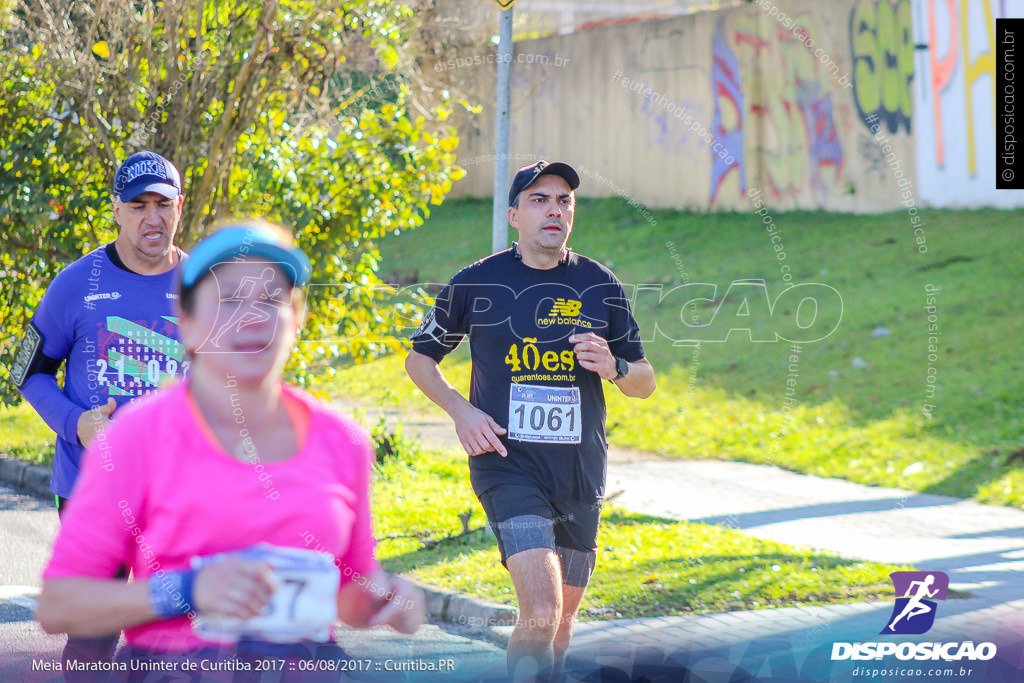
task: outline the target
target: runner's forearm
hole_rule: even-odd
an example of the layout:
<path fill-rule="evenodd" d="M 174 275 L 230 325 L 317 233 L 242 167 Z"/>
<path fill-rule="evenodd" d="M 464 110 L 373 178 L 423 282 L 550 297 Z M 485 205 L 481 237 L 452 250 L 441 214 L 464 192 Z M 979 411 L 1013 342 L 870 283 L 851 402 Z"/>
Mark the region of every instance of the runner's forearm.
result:
<path fill-rule="evenodd" d="M 37 619 L 45 631 L 50 634 L 67 633 L 72 636 L 87 637 L 106 635 L 116 633 L 126 628 L 158 619 L 150 603 L 148 581 L 127 583 L 123 580 L 107 580 L 78 577 L 45 580 L 37 609 Z"/>
<path fill-rule="evenodd" d="M 77 429 L 79 418 L 86 409 L 76 404 L 62 391 L 53 375 L 37 373 L 29 377 L 21 391 L 22 395 L 56 434 L 72 444 L 78 444 Z"/>
<path fill-rule="evenodd" d="M 453 418 L 456 412 L 472 405 L 446 379 L 437 362 L 431 358 L 415 351 L 410 351 L 405 363 L 406 370 L 410 377 L 416 385 L 428 398 L 447 412 Z"/>
<path fill-rule="evenodd" d="M 625 395 L 637 398 L 647 398 L 655 391 L 656 383 L 653 368 L 647 359 L 629 363 L 629 374 L 614 382 Z"/>

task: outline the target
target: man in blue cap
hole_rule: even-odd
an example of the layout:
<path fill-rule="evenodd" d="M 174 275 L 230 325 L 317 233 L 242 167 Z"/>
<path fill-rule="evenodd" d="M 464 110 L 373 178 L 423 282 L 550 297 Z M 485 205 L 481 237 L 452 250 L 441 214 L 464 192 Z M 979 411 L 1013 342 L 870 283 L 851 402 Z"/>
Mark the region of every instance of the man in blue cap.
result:
<path fill-rule="evenodd" d="M 509 670 L 517 680 L 545 671 L 557 674 L 571 639 L 572 625 L 596 563 L 598 525 L 605 492 L 606 458 L 604 380 L 629 397 L 646 398 L 655 390 L 655 376 L 645 354 L 623 285 L 605 266 L 569 250 L 579 176 L 568 163 L 539 161 L 516 172 L 509 194 L 508 221 L 520 234 L 511 249 L 494 254 L 460 271 L 442 291 L 416 334 L 405 367 L 418 388 L 450 414 L 469 461 L 471 482 L 497 538 L 501 560 L 511 574 L 521 613 L 508 645 Z M 438 364 L 468 336 L 473 364 L 468 401 L 445 378 Z"/>
<path fill-rule="evenodd" d="M 176 269 L 187 256 L 174 245 L 184 202 L 180 174 L 171 162 L 152 151 L 134 153 L 120 165 L 114 177 L 112 211 L 120 232 L 115 240 L 90 252 L 62 270 L 49 286 L 27 328 L 11 369 L 11 378 L 24 397 L 57 434 L 51 487 L 60 515 L 72 494 L 85 447 L 95 441 L 103 452 L 103 429 L 118 407 L 154 390 L 166 379 L 187 371 L 173 308 Z M 109 659 L 117 642 L 116 638 L 69 639 L 64 658 L 85 661 Z M 56 372 L 66 362 L 64 386 L 57 384 Z"/>

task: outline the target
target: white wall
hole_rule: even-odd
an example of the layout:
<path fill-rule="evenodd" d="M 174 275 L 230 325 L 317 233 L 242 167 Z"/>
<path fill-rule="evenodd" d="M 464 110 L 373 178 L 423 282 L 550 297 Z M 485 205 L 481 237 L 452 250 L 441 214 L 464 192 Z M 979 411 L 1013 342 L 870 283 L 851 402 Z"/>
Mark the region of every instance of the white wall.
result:
<path fill-rule="evenodd" d="M 1024 1 L 1010 0 L 912 0 L 915 43 L 929 45 L 928 50 L 916 50 L 915 60 L 913 134 L 916 144 L 916 169 L 920 196 L 924 203 L 939 207 L 966 207 L 993 206 L 1007 208 L 1024 206 L 1024 190 L 995 190 L 995 19 L 1001 17 L 1024 18 Z"/>

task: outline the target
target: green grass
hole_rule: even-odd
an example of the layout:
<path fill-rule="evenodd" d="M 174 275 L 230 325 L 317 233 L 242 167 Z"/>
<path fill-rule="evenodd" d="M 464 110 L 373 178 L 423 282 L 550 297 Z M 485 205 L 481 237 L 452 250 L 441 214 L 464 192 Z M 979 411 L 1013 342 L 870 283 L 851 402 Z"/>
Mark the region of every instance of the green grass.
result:
<path fill-rule="evenodd" d="M 769 607 L 845 602 L 892 597 L 888 574 L 899 567 L 842 559 L 832 555 L 754 538 L 723 527 L 663 520 L 607 506 L 601 525 L 599 564 L 582 609 L 583 618 L 596 619 L 712 612 Z M 409 574 L 432 585 L 513 605 L 516 598 L 507 571 L 501 567 L 494 538 L 482 530 L 423 550 L 421 543 L 459 534 L 464 530 L 459 515 L 470 511 L 469 528 L 481 527 L 485 520 L 469 484 L 465 458 L 455 453 L 405 452 L 402 457 L 389 460 L 379 467 L 374 490 L 374 515 L 379 542 L 378 553 L 387 570 Z"/>
<path fill-rule="evenodd" d="M 669 458 L 712 458 L 768 464 L 820 476 L 839 477 L 864 484 L 894 486 L 1003 504 L 1019 504 L 1024 482 L 1004 459 L 980 452 L 978 448 L 945 436 L 904 408 L 885 419 L 864 422 L 854 419 L 848 407 L 834 399 L 821 404 L 806 403 L 792 406 L 787 418 L 778 405 L 733 395 L 721 389 L 687 384 L 688 378 L 677 368 L 661 374 L 655 400 L 640 404 L 613 391 L 606 392 L 609 406 L 608 438 L 613 444 L 644 450 Z M 401 355 L 394 355 L 344 370 L 339 378 L 348 396 L 369 403 L 384 403 L 443 414 L 406 379 Z M 443 367 L 454 386 L 468 392 L 470 364 L 462 350 Z"/>
<path fill-rule="evenodd" d="M 651 399 L 638 403 L 609 390 L 609 438 L 614 444 L 647 450 L 667 457 L 732 459 L 770 463 L 797 471 L 1013 505 L 1024 505 L 1024 473 L 1016 465 L 1023 451 L 1024 404 L 1017 396 L 1024 360 L 1016 341 L 1024 337 L 1024 318 L 1015 312 L 1016 288 L 1024 279 L 1024 263 L 1018 255 L 1019 211 L 923 211 L 928 251 L 920 255 L 905 213 L 861 216 L 808 212 L 774 214 L 795 282 L 828 284 L 841 294 L 844 309 L 836 331 L 821 341 L 803 344 L 794 385 L 796 403 L 787 418 L 783 410 L 791 349 L 788 343 L 754 343 L 746 331 L 734 331 L 726 341 L 705 341 L 696 355 L 691 347 L 675 346 L 661 334 L 645 345 L 658 374 L 659 388 Z M 735 279 L 763 278 L 771 300 L 784 288 L 775 252 L 756 214 L 699 214 L 656 210 L 652 226 L 620 199 L 579 201 L 571 247 L 610 265 L 626 284 L 662 284 L 666 290 L 688 280 L 718 285 L 719 300 Z M 381 271 L 397 281 L 445 282 L 456 270 L 489 253 L 490 202 L 458 201 L 440 207 L 422 229 L 383 240 Z M 429 404 L 405 377 L 400 358 L 390 357 L 343 371 L 336 386 L 339 394 L 421 408 Z M 703 338 L 720 336 L 737 321 L 750 320 L 756 339 L 783 325 L 771 319 L 762 300 L 749 299 L 750 318 L 737 317 L 739 299 L 725 301 Z M 660 306 L 645 296 L 635 310 L 642 331 L 681 329 L 679 306 Z M 936 286 L 939 346 L 934 362 L 929 360 L 925 285 Z M 461 348 L 443 367 L 460 388 L 468 387 L 468 354 Z M 937 377 L 934 399 L 925 399 L 929 364 Z M 697 311 L 707 323 L 720 302 Z M 872 337 L 875 327 L 886 327 L 892 335 Z M 935 406 L 929 419 L 921 413 L 924 402 Z M 854 358 L 864 359 L 867 367 L 855 367 Z M 670 241 L 682 263 L 674 261 Z"/>
<path fill-rule="evenodd" d="M 837 603 L 892 597 L 888 573 L 902 567 L 841 559 L 834 555 L 762 540 L 723 527 L 668 521 L 606 506 L 601 531 L 601 551 L 598 567 L 580 614 L 585 620 L 712 612 L 780 606 Z M 501 567 L 494 538 L 482 530 L 423 549 L 423 543 L 460 535 L 464 528 L 459 516 L 467 514 L 470 529 L 484 526 L 484 516 L 470 486 L 465 457 L 454 451 L 443 453 L 422 451 L 400 433 L 382 432 L 379 424 L 373 431 L 378 447 L 386 434 L 393 457 L 383 457 L 381 447 L 372 498 L 379 557 L 387 570 L 409 574 L 427 583 L 453 591 L 514 605 L 515 599 L 508 573 Z M 16 407 L 0 407 L 4 451 L 47 466 L 52 462 L 52 434 L 26 403 Z"/>
<path fill-rule="evenodd" d="M 0 406 L 0 452 L 34 463 L 52 467 L 55 435 L 26 401 L 14 406 Z"/>
<path fill-rule="evenodd" d="M 600 561 L 581 613 L 583 619 L 625 618 L 810 604 L 838 603 L 891 597 L 890 572 L 902 567 L 841 559 L 834 555 L 762 540 L 722 527 L 668 521 L 607 506 L 602 524 Z M 387 434 L 394 457 L 383 457 L 375 476 L 373 498 L 379 558 L 387 569 L 413 576 L 432 585 L 508 604 L 516 604 L 509 576 L 499 563 L 496 545 L 491 535 L 481 531 L 423 549 L 423 543 L 461 534 L 463 526 L 460 516 L 469 513 L 468 526 L 474 530 L 485 522 L 469 483 L 465 457 L 456 452 L 423 452 L 399 432 Z M 45 465 L 52 456 L 48 429 L 26 404 L 13 408 L 0 408 L 5 448 L 26 460 L 30 450 L 42 451 L 45 457 L 34 460 Z M 379 445 L 381 435 L 379 426 L 374 432 Z"/>
<path fill-rule="evenodd" d="M 654 397 L 641 403 L 609 390 L 609 438 L 613 444 L 647 450 L 665 457 L 734 459 L 770 463 L 797 471 L 1018 506 L 1024 504 L 1024 471 L 1017 466 L 1023 453 L 1024 403 L 1017 395 L 1024 364 L 1018 341 L 1024 337 L 1024 319 L 1016 310 L 1016 288 L 1024 279 L 1024 261 L 1018 256 L 1019 211 L 923 211 L 928 253 L 919 254 L 905 213 L 863 216 L 807 212 L 778 213 L 774 216 L 795 281 L 824 283 L 838 290 L 845 306 L 837 331 L 821 341 L 803 344 L 794 388 L 797 404 L 787 417 L 783 412 L 790 351 L 789 343 L 753 343 L 745 331 L 734 331 L 725 342 L 705 342 L 697 355 L 691 347 L 677 347 L 660 334 L 645 346 L 660 378 Z M 720 298 L 735 279 L 764 278 L 770 299 L 782 289 L 782 278 L 769 237 L 755 214 L 655 212 L 652 226 L 622 200 L 580 200 L 571 245 L 580 252 L 610 264 L 626 284 L 662 284 L 666 290 L 685 281 L 717 284 Z M 380 273 L 393 281 L 444 282 L 459 268 L 489 253 L 490 202 L 457 200 L 438 207 L 423 228 L 383 240 Z M 407 407 L 429 407 L 405 375 L 399 356 L 344 369 L 334 386 L 337 394 L 372 401 L 393 401 Z M 28 409 L 22 407 L 0 429 L 0 448 L 45 456 L 52 438 Z M 936 300 L 940 343 L 935 362 L 936 389 L 931 419 L 922 416 L 928 368 L 926 284 L 941 287 Z M 678 306 L 659 306 L 645 296 L 635 310 L 641 328 L 649 335 L 655 328 L 680 329 Z M 459 388 L 468 388 L 468 355 L 463 347 L 443 367 Z M 776 326 L 759 300 L 750 300 L 751 326 L 759 339 Z M 738 300 L 726 301 L 709 330 L 719 335 L 737 319 Z M 699 318 L 707 322 L 717 305 L 698 309 Z M 879 325 L 893 332 L 890 336 L 872 337 Z M 864 359 L 867 367 L 854 367 L 853 358 Z"/>

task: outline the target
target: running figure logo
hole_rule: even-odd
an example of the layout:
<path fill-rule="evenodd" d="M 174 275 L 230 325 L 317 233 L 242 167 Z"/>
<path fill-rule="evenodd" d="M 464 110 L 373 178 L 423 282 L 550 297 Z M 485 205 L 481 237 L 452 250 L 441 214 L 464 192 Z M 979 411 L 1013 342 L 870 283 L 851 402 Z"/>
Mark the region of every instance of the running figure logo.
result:
<path fill-rule="evenodd" d="M 937 604 L 934 600 L 946 600 L 949 580 L 944 572 L 903 571 L 890 573 L 897 597 L 888 623 L 880 634 L 897 634 L 908 635 L 925 633 L 933 626 Z"/>
<path fill-rule="evenodd" d="M 269 288 L 275 274 L 269 264 L 258 277 L 249 276 L 242 278 L 230 297 L 222 298 L 218 313 L 218 323 L 222 318 L 226 318 L 199 348 L 205 353 L 229 352 L 221 349 L 221 341 L 225 334 L 233 330 L 240 330 L 249 325 L 265 322 L 273 319 L 276 328 L 277 309 L 284 303 L 284 291 L 281 287 Z M 213 270 L 212 275 L 216 279 L 218 274 Z M 283 268 L 287 264 L 276 264 Z"/>

